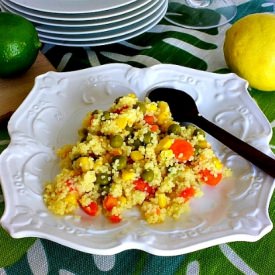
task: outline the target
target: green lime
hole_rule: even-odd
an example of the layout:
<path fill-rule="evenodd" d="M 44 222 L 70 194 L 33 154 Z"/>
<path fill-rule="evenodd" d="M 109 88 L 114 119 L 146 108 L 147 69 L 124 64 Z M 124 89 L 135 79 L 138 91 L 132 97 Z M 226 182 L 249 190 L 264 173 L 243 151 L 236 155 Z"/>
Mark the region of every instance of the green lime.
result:
<path fill-rule="evenodd" d="M 35 61 L 41 46 L 37 32 L 33 24 L 26 19 L 18 15 L 13 14 L 5 12 L 0 12 L 0 77 L 9 77 L 21 74 L 29 69 Z"/>

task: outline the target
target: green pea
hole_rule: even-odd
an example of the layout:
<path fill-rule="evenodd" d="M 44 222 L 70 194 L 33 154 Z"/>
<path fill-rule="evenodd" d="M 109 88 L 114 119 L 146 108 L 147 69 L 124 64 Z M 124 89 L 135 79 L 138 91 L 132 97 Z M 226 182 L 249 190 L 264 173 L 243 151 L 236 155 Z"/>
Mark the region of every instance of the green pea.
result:
<path fill-rule="evenodd" d="M 198 155 L 200 153 L 201 149 L 198 145 L 196 145 L 194 146 L 195 152 L 194 151 L 195 155 Z"/>
<path fill-rule="evenodd" d="M 148 132 L 144 134 L 143 140 L 144 144 L 148 144 L 152 141 L 151 140 L 152 137 L 150 132 Z"/>
<path fill-rule="evenodd" d="M 193 125 L 192 124 L 188 124 L 186 127 L 187 131 L 192 132 L 190 133 L 194 134 L 194 132 L 197 128 Z"/>
<path fill-rule="evenodd" d="M 96 109 L 96 111 L 95 109 L 92 113 L 93 115 L 98 114 L 99 114 L 99 110 Z"/>
<path fill-rule="evenodd" d="M 123 96 L 119 96 L 121 97 L 117 97 L 114 102 L 116 105 L 120 100 L 122 97 L 123 99 Z"/>
<path fill-rule="evenodd" d="M 202 129 L 198 128 L 194 131 L 193 135 L 195 136 L 200 135 L 201 135 L 205 137 L 205 133 Z"/>
<path fill-rule="evenodd" d="M 88 129 L 84 128 L 81 128 L 78 132 L 80 139 L 81 142 L 85 141 L 87 137 L 89 132 Z"/>
<path fill-rule="evenodd" d="M 110 112 L 106 111 L 104 111 L 103 114 L 104 119 L 106 120 L 110 119 Z"/>
<path fill-rule="evenodd" d="M 120 170 L 124 168 L 124 166 L 125 168 L 127 164 L 127 160 L 126 156 L 115 156 L 114 158 L 113 156 L 112 162 L 117 164 L 116 165 L 117 170 Z"/>
<path fill-rule="evenodd" d="M 106 185 L 109 184 L 109 177 L 108 173 L 99 173 L 98 175 L 97 173 L 96 180 L 96 184 L 102 185 Z"/>
<path fill-rule="evenodd" d="M 153 181 L 154 177 L 154 172 L 150 169 L 146 170 L 145 169 L 141 175 L 141 177 L 144 181 L 149 182 Z"/>
<path fill-rule="evenodd" d="M 171 133 L 178 135 L 181 133 L 181 129 L 180 125 L 176 124 L 171 124 L 168 128 L 168 133 L 172 134 Z"/>
<path fill-rule="evenodd" d="M 125 130 L 129 132 L 130 135 L 133 131 L 134 130 L 133 127 L 131 127 L 127 125 L 125 128 Z"/>
<path fill-rule="evenodd" d="M 138 101 L 135 106 L 136 108 L 140 107 L 139 108 L 142 113 L 145 113 L 146 111 L 146 104 L 143 102 Z"/>
<path fill-rule="evenodd" d="M 133 143 L 133 147 L 136 149 L 140 148 L 139 147 L 140 145 L 141 147 L 142 143 L 139 139 L 135 139 Z"/>
<path fill-rule="evenodd" d="M 101 195 L 105 195 L 109 193 L 110 187 L 109 183 L 108 185 L 101 185 L 100 187 L 100 191 Z"/>
<path fill-rule="evenodd" d="M 110 140 L 110 145 L 114 148 L 120 148 L 122 146 L 123 142 L 123 138 L 119 135 L 115 135 L 111 137 Z"/>

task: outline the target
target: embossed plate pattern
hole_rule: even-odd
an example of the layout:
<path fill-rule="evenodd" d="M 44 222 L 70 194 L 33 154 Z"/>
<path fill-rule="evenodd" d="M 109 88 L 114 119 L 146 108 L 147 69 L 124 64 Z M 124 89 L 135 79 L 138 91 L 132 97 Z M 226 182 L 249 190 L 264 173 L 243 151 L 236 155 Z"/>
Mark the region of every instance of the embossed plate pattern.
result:
<path fill-rule="evenodd" d="M 191 212 L 182 216 L 179 221 L 170 221 L 157 225 L 148 225 L 142 220 L 138 211 L 134 210 L 129 211 L 124 221 L 118 225 L 111 224 L 101 216 L 89 219 L 79 212 L 79 217 L 69 216 L 62 218 L 52 215 L 43 204 L 42 195 L 44 182 L 53 179 L 58 171 L 58 161 L 54 153 L 55 149 L 66 143 L 74 143 L 77 138 L 77 131 L 86 112 L 93 109 L 106 109 L 117 97 L 134 91 L 140 98 L 144 98 L 147 92 L 154 87 L 167 86 L 184 90 L 195 98 L 200 111 L 204 116 L 267 154 L 272 155 L 269 145 L 272 132 L 269 123 L 247 92 L 247 83 L 233 74 L 220 75 L 172 65 L 157 65 L 150 68 L 140 69 L 123 64 L 110 64 L 73 72 L 56 73 L 50 72 L 37 77 L 32 91 L 10 120 L 8 127 L 12 142 L 0 157 L 0 172 L 5 201 L 5 211 L 1 221 L 3 227 L 15 238 L 32 236 L 45 238 L 84 252 L 106 255 L 113 254 L 129 249 L 140 249 L 156 255 L 179 255 L 222 243 L 234 241 L 256 241 L 269 232 L 273 228 L 268 213 L 268 206 L 274 187 L 274 179 L 267 175 L 211 137 L 207 136 L 221 160 L 233 170 L 233 175 L 214 188 L 204 186 L 204 197 L 191 201 Z"/>

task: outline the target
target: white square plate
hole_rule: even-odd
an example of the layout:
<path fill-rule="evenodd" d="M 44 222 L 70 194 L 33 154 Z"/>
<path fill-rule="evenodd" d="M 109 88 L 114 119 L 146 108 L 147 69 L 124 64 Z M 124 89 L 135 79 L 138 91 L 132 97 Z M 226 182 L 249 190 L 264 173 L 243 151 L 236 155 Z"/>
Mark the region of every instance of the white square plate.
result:
<path fill-rule="evenodd" d="M 58 161 L 54 153 L 55 149 L 67 143 L 74 143 L 77 139 L 77 131 L 85 114 L 92 109 L 107 109 L 117 96 L 134 92 L 141 98 L 145 97 L 146 93 L 154 87 L 166 86 L 184 90 L 196 100 L 200 113 L 208 119 L 269 155 L 273 155 L 269 147 L 272 132 L 270 124 L 247 92 L 247 83 L 234 74 L 223 75 L 199 71 L 174 65 L 157 65 L 149 68 L 139 69 L 123 64 L 110 64 L 77 71 L 60 73 L 50 72 L 36 78 L 35 85 L 27 98 L 14 114 L 9 123 L 8 128 L 12 141 L 0 157 L 0 173 L 5 202 L 5 211 L 1 221 L 3 227 L 15 238 L 27 237 L 31 236 L 45 238 L 78 250 L 90 253 L 106 255 L 113 254 L 129 249 L 138 249 L 162 256 L 183 254 L 222 243 L 234 241 L 256 241 L 269 232 L 273 228 L 268 213 L 268 206 L 274 187 L 274 179 L 264 173 L 210 136 L 207 136 L 218 156 L 233 172 L 233 176 L 224 180 L 216 187 L 204 187 L 205 196 L 191 201 L 191 212 L 183 215 L 179 221 L 168 220 L 161 225 L 147 225 L 136 210 L 130 211 L 124 221 L 118 224 L 111 224 L 101 216 L 88 219 L 84 215 L 79 218 L 73 216 L 57 217 L 48 211 L 43 202 L 42 196 L 44 181 L 53 179 L 58 171 Z"/>

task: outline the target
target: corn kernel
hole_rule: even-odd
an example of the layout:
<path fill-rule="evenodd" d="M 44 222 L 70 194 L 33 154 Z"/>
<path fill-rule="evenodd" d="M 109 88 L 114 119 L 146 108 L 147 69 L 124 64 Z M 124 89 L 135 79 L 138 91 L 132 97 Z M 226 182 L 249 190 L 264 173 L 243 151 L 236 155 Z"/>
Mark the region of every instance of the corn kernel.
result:
<path fill-rule="evenodd" d="M 169 149 L 170 147 L 173 143 L 173 139 L 169 138 L 171 137 L 166 136 L 165 138 L 161 139 L 156 148 L 157 153 L 158 152 L 162 150 Z"/>
<path fill-rule="evenodd" d="M 98 170 L 103 164 L 103 160 L 100 158 L 101 159 L 97 159 L 94 164 L 94 170 Z"/>
<path fill-rule="evenodd" d="M 125 180 L 125 181 L 134 179 L 135 175 L 135 172 L 130 170 L 123 170 L 122 173 L 122 179 Z"/>
<path fill-rule="evenodd" d="M 158 194 L 157 198 L 158 196 L 158 204 L 160 208 L 165 208 L 167 205 L 167 199 L 165 194 Z"/>
<path fill-rule="evenodd" d="M 218 158 L 214 157 L 213 160 L 213 164 L 214 162 L 215 168 L 218 168 L 216 169 L 221 170 L 223 168 L 223 164 L 221 162 Z"/>
<path fill-rule="evenodd" d="M 81 157 L 77 160 L 79 161 L 79 165 L 84 173 L 85 172 L 86 172 L 92 169 L 93 167 L 94 162 L 93 161 L 91 158 L 87 157 Z"/>
<path fill-rule="evenodd" d="M 119 204 L 122 206 L 124 206 L 127 202 L 126 198 L 123 196 L 122 195 L 119 199 Z"/>
<path fill-rule="evenodd" d="M 67 204 L 72 205 L 77 205 L 77 197 L 76 193 L 70 193 L 66 196 L 65 200 Z"/>
<path fill-rule="evenodd" d="M 134 161 L 138 161 L 144 159 L 144 157 L 141 152 L 137 151 L 132 151 L 130 155 L 131 159 Z"/>
<path fill-rule="evenodd" d="M 123 129 L 127 126 L 127 122 L 128 122 L 127 118 L 123 116 L 118 116 L 120 117 L 116 118 L 114 122 L 115 122 L 117 126 L 121 129 Z"/>
<path fill-rule="evenodd" d="M 150 112 L 153 112 L 157 110 L 157 105 L 154 103 L 148 103 L 146 106 L 146 110 Z"/>
<path fill-rule="evenodd" d="M 64 145 L 62 148 L 58 149 L 56 153 L 57 153 L 58 156 L 62 159 L 66 158 L 71 151 L 73 146 L 71 145 Z"/>
<path fill-rule="evenodd" d="M 158 106 L 161 112 L 169 113 L 170 109 L 169 108 L 169 104 L 168 106 L 167 102 L 161 101 L 158 103 Z"/>
<path fill-rule="evenodd" d="M 163 124 L 169 117 L 169 114 L 167 113 L 161 112 L 157 117 L 158 122 L 159 124 Z"/>
<path fill-rule="evenodd" d="M 202 141 L 198 141 L 198 146 L 203 149 L 210 147 L 209 146 L 208 142 L 205 140 L 200 140 Z"/>

